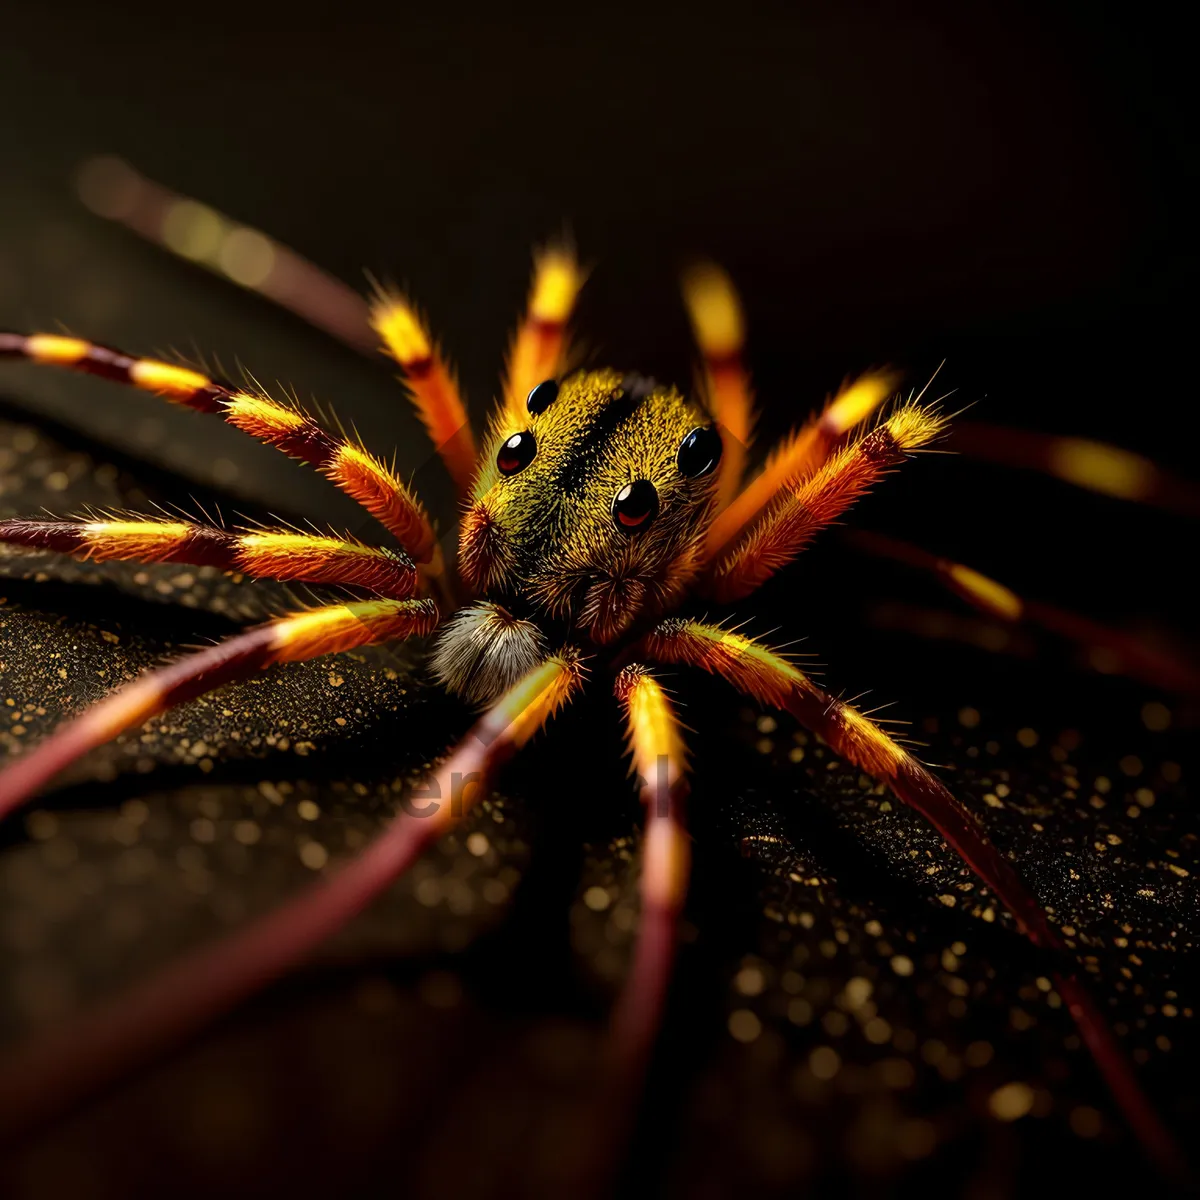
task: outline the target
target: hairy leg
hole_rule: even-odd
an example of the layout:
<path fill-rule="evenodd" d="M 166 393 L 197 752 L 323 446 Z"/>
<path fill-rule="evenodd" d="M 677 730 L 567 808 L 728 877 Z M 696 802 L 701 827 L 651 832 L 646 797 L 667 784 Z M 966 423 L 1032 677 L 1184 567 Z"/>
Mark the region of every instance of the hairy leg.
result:
<path fill-rule="evenodd" d="M 225 939 L 188 956 L 98 1011 L 25 1046 L 0 1064 L 0 1142 L 26 1136 L 192 1034 L 276 978 L 349 921 L 383 891 L 437 838 L 458 821 L 485 793 L 490 774 L 571 699 L 583 680 L 578 654 L 566 651 L 531 671 L 483 715 L 444 764 L 432 772 L 415 794 L 420 802 L 392 821 L 358 857 L 281 907 Z"/>
<path fill-rule="evenodd" d="M 26 802 L 44 783 L 91 750 L 172 707 L 230 683 L 245 679 L 271 664 L 304 660 L 373 644 L 427 634 L 435 628 L 439 617 L 435 603 L 425 600 L 378 600 L 332 605 L 281 617 L 149 672 L 69 720 L 44 741 L 0 771 L 0 819 Z"/>
<path fill-rule="evenodd" d="M 13 519 L 0 522 L 0 542 L 68 554 L 93 561 L 130 561 L 210 566 L 255 577 L 300 583 L 363 587 L 390 599 L 408 599 L 417 587 L 415 564 L 402 552 L 369 546 L 355 539 L 275 529 L 254 529 L 234 532 L 196 522 L 129 515 L 116 519 Z"/>
<path fill-rule="evenodd" d="M 1056 606 L 1023 598 L 1002 583 L 965 565 L 936 555 L 920 547 L 875 533 L 855 530 L 846 535 L 851 545 L 872 556 L 897 561 L 933 576 L 978 611 L 1005 622 L 1038 625 L 1089 650 L 1103 655 L 1120 671 L 1157 687 L 1188 693 L 1200 692 L 1200 671 L 1178 654 L 1162 652 L 1136 637 Z"/>
<path fill-rule="evenodd" d="M 882 371 L 868 373 L 845 385 L 820 413 L 773 449 L 764 467 L 714 520 L 706 539 L 705 562 L 720 557 L 733 542 L 741 536 L 788 483 L 805 479 L 824 463 L 841 438 L 868 418 L 891 394 L 899 378 L 895 373 Z"/>
<path fill-rule="evenodd" d="M 111 156 L 98 156 L 83 162 L 77 176 L 77 192 L 84 205 L 96 215 L 119 223 L 170 254 L 203 266 L 233 283 L 261 295 L 338 340 L 367 355 L 375 355 L 378 346 L 369 324 L 367 302 L 354 289 L 261 231 L 245 225 L 203 203 L 146 178 L 127 162 Z"/>
<path fill-rule="evenodd" d="M 745 328 L 741 302 L 730 278 L 724 270 L 712 263 L 700 263 L 685 272 L 682 282 L 683 295 L 697 345 L 701 353 L 703 386 L 721 433 L 723 445 L 722 460 L 718 468 L 717 512 L 729 505 L 741 486 L 747 455 L 753 440 L 754 414 L 754 393 L 744 361 Z"/>
<path fill-rule="evenodd" d="M 1118 499 L 1141 503 L 1185 516 L 1200 517 L 1200 488 L 1193 482 L 1168 471 L 1143 456 L 1113 445 L 1087 439 L 1002 427 L 984 422 L 957 422 L 948 441 L 949 448 L 964 455 L 1010 468 L 1039 471 L 1078 487 Z"/>
<path fill-rule="evenodd" d="M 433 529 L 421 503 L 394 471 L 353 440 L 327 432 L 315 420 L 299 410 L 260 395 L 242 391 L 187 367 L 148 358 L 140 358 L 81 339 L 56 335 L 0 332 L 0 358 L 11 357 L 79 371 L 160 395 L 171 402 L 201 412 L 218 414 L 231 424 L 292 457 L 310 463 L 384 525 L 416 561 L 436 564 L 437 550 Z"/>
<path fill-rule="evenodd" d="M 807 479 L 785 479 L 760 520 L 713 565 L 708 587 L 716 599 L 726 601 L 747 596 L 805 549 L 817 533 L 844 514 L 847 509 L 907 456 L 941 435 L 946 424 L 934 409 L 913 403 L 904 405 L 866 435 L 837 452 Z"/>
<path fill-rule="evenodd" d="M 913 756 L 864 715 L 821 690 L 793 664 L 753 640 L 720 627 L 682 619 L 670 619 L 648 633 L 639 650 L 650 661 L 687 664 L 724 677 L 739 690 L 768 705 L 788 711 L 847 760 L 890 787 L 897 798 L 923 815 L 1012 913 L 1024 934 L 1036 945 L 1067 953 L 1041 906 L 1009 862 L 989 840 L 971 812 Z M 1072 965 L 1065 964 L 1056 977 L 1058 988 L 1116 1102 L 1147 1151 L 1165 1172 L 1178 1177 L 1184 1173 L 1182 1154 L 1142 1090 L 1128 1061 Z"/>
<path fill-rule="evenodd" d="M 395 290 L 379 289 L 371 305 L 371 323 L 388 353 L 400 367 L 418 415 L 454 482 L 461 499 L 469 493 L 476 466 L 476 446 L 455 372 L 443 356 L 424 322 L 409 299 Z"/>
<path fill-rule="evenodd" d="M 586 276 L 568 243 L 552 244 L 535 254 L 533 277 L 526 311 L 519 325 L 507 360 L 502 404 L 522 421 L 526 418 L 526 401 L 529 391 L 538 384 L 558 376 L 566 367 L 569 350 L 568 327 L 578 293 Z"/>
<path fill-rule="evenodd" d="M 625 710 L 633 763 L 646 813 L 642 857 L 640 925 L 632 969 L 612 1017 L 613 1049 L 622 1074 L 639 1079 L 660 1023 L 674 957 L 678 920 L 685 901 L 690 862 L 690 849 L 683 811 L 686 788 L 686 753 L 676 715 L 659 682 L 645 667 L 631 664 L 620 672 L 614 689 Z"/>
<path fill-rule="evenodd" d="M 411 304 L 402 296 L 381 292 L 370 306 L 355 290 L 264 233 L 242 225 L 199 201 L 179 194 L 149 180 L 121 160 L 105 156 L 85 162 L 79 177 L 79 196 L 92 211 L 118 221 L 163 249 L 209 268 L 226 279 L 263 296 L 356 349 L 371 355 L 378 349 L 375 335 L 401 367 L 420 417 L 461 492 L 467 491 L 474 465 L 473 439 L 454 375 L 437 350 Z"/>

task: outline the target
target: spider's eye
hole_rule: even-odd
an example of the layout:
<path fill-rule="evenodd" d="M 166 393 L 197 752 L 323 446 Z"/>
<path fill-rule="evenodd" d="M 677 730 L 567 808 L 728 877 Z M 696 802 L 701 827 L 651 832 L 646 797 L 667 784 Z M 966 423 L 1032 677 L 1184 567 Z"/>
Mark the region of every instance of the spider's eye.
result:
<path fill-rule="evenodd" d="M 533 434 L 527 430 L 514 434 L 502 444 L 497 456 L 497 466 L 501 474 L 508 476 L 518 473 L 532 462 L 536 454 L 536 444 Z"/>
<path fill-rule="evenodd" d="M 559 386 L 555 380 L 547 380 L 533 387 L 527 395 L 527 408 L 529 413 L 536 416 L 547 409 L 558 396 Z"/>
<path fill-rule="evenodd" d="M 657 492 L 653 485 L 645 480 L 638 480 L 625 485 L 615 496 L 612 505 L 612 515 L 617 527 L 628 533 L 638 532 L 649 525 L 658 511 L 659 504 Z"/>
<path fill-rule="evenodd" d="M 721 458 L 722 445 L 720 436 L 714 426 L 700 426 L 688 433 L 680 445 L 677 457 L 677 463 L 680 473 L 687 478 L 697 478 L 708 474 L 714 470 Z"/>

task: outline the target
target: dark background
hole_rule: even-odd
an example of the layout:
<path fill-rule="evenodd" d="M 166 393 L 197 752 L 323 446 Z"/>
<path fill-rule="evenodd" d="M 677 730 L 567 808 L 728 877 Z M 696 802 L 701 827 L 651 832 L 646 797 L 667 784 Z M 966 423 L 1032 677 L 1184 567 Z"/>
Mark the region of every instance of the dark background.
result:
<path fill-rule="evenodd" d="M 273 12 L 257 5 L 8 7 L 0 27 L 0 326 L 68 329 L 136 351 L 182 350 L 244 367 L 320 400 L 411 471 L 427 462 L 426 446 L 387 372 L 224 282 L 169 258 L 81 210 L 70 189 L 80 159 L 103 151 L 284 241 L 354 285 L 366 268 L 409 284 L 459 368 L 475 415 L 484 413 L 527 282 L 529 246 L 568 226 L 593 269 L 578 322 L 597 359 L 686 382 L 691 350 L 675 284 L 679 263 L 699 252 L 721 260 L 744 291 L 765 445 L 853 371 L 891 361 L 919 386 L 944 357 L 941 381 L 980 420 L 1111 440 L 1194 476 L 1193 321 L 1195 150 L 1188 133 L 1187 41 L 1152 5 L 736 5 L 715 14 L 647 5 L 508 10 L 462 5 Z M 860 520 L 970 562 L 1038 597 L 1072 605 L 1147 635 L 1192 636 L 1191 524 L 1021 473 L 928 457 L 863 506 Z M 811 637 L 837 691 L 903 698 L 903 715 L 952 714 L 968 699 L 1000 727 L 1085 728 L 1098 759 L 1145 735 L 1137 714 L 1149 693 L 1087 676 L 1061 647 L 1049 649 L 1055 668 L 997 666 L 985 657 L 862 632 L 879 599 L 920 585 L 836 550 L 836 542 L 766 598 L 772 624 Z M 226 428 L 89 381 L 10 366 L 0 387 L 7 402 L 253 504 L 353 525 L 355 511 L 308 474 Z M 989 1152 L 1025 1170 L 993 1186 L 971 1141 L 894 1178 L 896 1188 L 984 1197 L 1057 1186 L 1036 1164 L 1050 1153 L 1092 1182 L 1142 1178 L 1138 1157 L 1110 1123 L 1103 1153 L 1028 1131 Z M 752 1136 L 717 1154 L 704 1124 L 688 1126 L 665 1172 L 679 1194 L 717 1194 L 736 1185 L 785 1193 Z M 266 1140 L 238 1165 L 239 1187 L 298 1192 L 332 1185 L 345 1165 L 328 1147 L 310 1179 Z M 182 1158 L 164 1150 L 139 1172 L 113 1153 L 103 1167 L 108 1186 L 153 1194 Z M 718 994 L 746 941 L 741 931 L 718 940 L 710 975 L 693 967 L 694 995 Z M 696 892 L 710 919 L 731 893 L 712 871 Z M 697 1001 L 691 1028 L 710 1049 L 724 1021 Z M 736 1107 L 753 1110 L 756 1075 L 731 1068 Z M 1175 1098 L 1181 1067 L 1156 1058 L 1159 1096 Z M 359 1195 L 382 1187 L 367 1154 L 351 1174 Z M 683 1063 L 683 1095 L 697 1059 L 680 1038 L 664 1072 Z M 111 1122 L 73 1144 L 75 1156 L 123 1133 Z M 318 1018 L 292 1031 L 300 1044 L 338 1029 Z M 828 1194 L 844 1194 L 862 1180 L 829 1168 Z M 738 721 L 733 709 L 692 722 L 719 730 Z M 244 1027 L 213 1052 L 235 1056 Z M 736 780 L 737 799 L 770 793 Z M 577 721 L 573 733 L 616 746 Z"/>
<path fill-rule="evenodd" d="M 147 174 L 275 235 L 355 285 L 365 269 L 409 283 L 458 363 L 476 413 L 485 411 L 527 278 L 529 246 L 568 226 L 594 270 L 579 322 L 597 357 L 679 380 L 690 379 L 689 349 L 674 276 L 684 256 L 705 252 L 726 263 L 745 293 L 766 435 L 787 428 L 847 373 L 884 360 L 902 365 L 918 385 L 946 357 L 942 380 L 980 419 L 1097 436 L 1189 468 L 1195 423 L 1188 387 L 1188 283 L 1194 270 L 1194 156 L 1185 134 L 1186 73 L 1178 41 L 1160 13 L 1088 5 L 745 5 L 713 12 L 630 5 L 495 10 L 483 5 L 280 12 L 252 4 L 189 8 L 9 5 L 0 52 L 5 161 L 0 207 L 0 314 L 19 327 L 66 327 L 139 350 L 173 348 L 244 365 L 265 381 L 282 380 L 355 421 L 374 446 L 398 445 L 402 464 L 424 462 L 424 445 L 385 376 L 250 297 L 163 257 L 81 212 L 68 187 L 78 161 L 94 152 L 120 153 Z M 48 409 L 192 474 L 205 469 L 289 507 L 328 510 L 325 488 L 230 433 L 70 380 L 13 376 Z M 968 503 L 954 470 L 926 473 L 947 541 L 959 514 L 957 553 L 1012 579 L 996 548 L 1023 542 L 1018 585 L 1063 568 L 1064 584 L 1113 546 L 1047 512 L 1031 522 L 1013 518 L 1014 477 L 989 473 Z"/>

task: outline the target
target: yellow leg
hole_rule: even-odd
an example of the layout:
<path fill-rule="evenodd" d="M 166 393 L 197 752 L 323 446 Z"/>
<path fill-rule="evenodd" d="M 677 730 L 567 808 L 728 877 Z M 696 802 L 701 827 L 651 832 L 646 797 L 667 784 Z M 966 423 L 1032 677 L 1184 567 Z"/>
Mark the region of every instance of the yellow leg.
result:
<path fill-rule="evenodd" d="M 706 540 L 705 562 L 719 557 L 752 523 L 788 482 L 805 479 L 823 464 L 842 437 L 869 417 L 892 392 L 898 377 L 885 371 L 865 374 L 842 388 L 824 410 L 774 449 L 762 471 L 716 516 Z"/>
<path fill-rule="evenodd" d="M 371 321 L 387 352 L 400 366 L 418 415 L 463 498 L 469 493 L 475 469 L 476 449 L 472 432 L 455 374 L 438 349 L 426 326 L 410 301 L 396 292 L 379 290 L 371 306 Z"/>
<path fill-rule="evenodd" d="M 480 719 L 449 758 L 430 774 L 405 805 L 405 814 L 394 819 L 359 856 L 278 909 L 212 946 L 202 948 L 93 1014 L 21 1048 L 0 1063 L 0 1141 L 28 1135 L 107 1085 L 181 1042 L 286 971 L 354 917 L 401 875 L 432 841 L 443 834 L 486 794 L 488 778 L 506 758 L 526 743 L 578 691 L 582 678 L 578 654 L 567 650 L 537 667 L 509 690 Z"/>
<path fill-rule="evenodd" d="M 295 458 L 310 463 L 381 522 L 419 563 L 436 562 L 434 532 L 422 505 L 396 473 L 355 441 L 328 432 L 302 411 L 262 396 L 243 391 L 188 368 L 158 360 L 135 357 L 82 339 L 44 334 L 26 335 L 0 332 L 0 357 L 21 357 L 40 364 L 72 369 L 151 392 L 181 406 L 222 416 L 227 422 Z"/>
<path fill-rule="evenodd" d="M 375 600 L 327 606 L 279 618 L 147 673 L 71 719 L 40 744 L 0 771 L 0 819 L 23 804 L 46 782 L 84 754 L 170 708 L 232 682 L 244 679 L 275 663 L 300 661 L 382 642 L 427 634 L 437 626 L 438 612 L 431 600 Z"/>
<path fill-rule="evenodd" d="M 690 844 L 682 811 L 686 790 L 686 754 L 675 713 L 658 680 L 642 666 L 624 667 L 616 681 L 616 693 L 625 709 L 632 758 L 646 812 L 642 857 L 640 929 L 633 967 L 613 1016 L 614 1049 L 626 1070 L 640 1076 L 661 1020 L 675 949 L 678 919 L 685 901 L 690 865 Z"/>
<path fill-rule="evenodd" d="M 747 596 L 806 548 L 816 534 L 840 516 L 907 455 L 941 435 L 945 421 L 932 409 L 913 404 L 905 405 L 867 435 L 838 452 L 806 480 L 786 480 L 758 523 L 713 566 L 710 588 L 715 598 L 726 601 Z"/>
<path fill-rule="evenodd" d="M 362 587 L 391 599 L 408 599 L 416 589 L 417 573 L 413 562 L 402 552 L 370 546 L 354 539 L 281 530 L 246 530 L 234 532 L 194 522 L 134 517 L 117 520 L 61 519 L 16 519 L 0 522 L 0 542 L 69 554 L 94 561 L 126 561 L 182 563 L 213 567 L 254 577 L 301 583 Z"/>
<path fill-rule="evenodd" d="M 1080 979 L 1045 911 L 1011 864 L 990 841 L 972 813 L 914 757 L 866 716 L 821 690 L 794 665 L 753 640 L 715 626 L 679 619 L 665 621 L 646 637 L 640 649 L 650 661 L 688 664 L 724 677 L 739 690 L 772 707 L 784 709 L 821 738 L 840 756 L 890 787 L 895 797 L 927 818 L 960 857 L 1012 913 L 1023 933 L 1036 945 L 1062 952 L 1065 961 L 1055 983 L 1113 1096 L 1145 1148 L 1166 1172 L 1179 1176 L 1183 1158 L 1171 1135 L 1162 1124 L 1103 1016 Z"/>
<path fill-rule="evenodd" d="M 531 389 L 541 382 L 555 378 L 565 369 L 568 351 L 568 327 L 577 296 L 585 277 L 572 250 L 567 245 L 553 245 L 535 255 L 534 272 L 526 312 L 518 328 L 508 359 L 503 403 L 511 416 L 522 423 L 527 420 L 526 400 Z"/>
<path fill-rule="evenodd" d="M 717 488 L 717 508 L 721 511 L 732 501 L 741 485 L 747 455 L 753 439 L 754 413 L 754 394 L 743 360 L 745 334 L 742 307 L 730 277 L 716 264 L 702 263 L 686 272 L 683 279 L 683 294 L 697 344 L 702 356 L 705 388 L 722 437 L 723 449 Z"/>

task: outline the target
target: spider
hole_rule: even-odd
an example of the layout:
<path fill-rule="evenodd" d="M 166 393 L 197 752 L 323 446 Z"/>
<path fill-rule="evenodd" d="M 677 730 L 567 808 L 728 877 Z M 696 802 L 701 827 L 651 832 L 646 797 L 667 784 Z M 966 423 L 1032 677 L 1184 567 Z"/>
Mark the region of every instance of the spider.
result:
<path fill-rule="evenodd" d="M 868 716 L 824 691 L 788 657 L 730 624 L 688 615 L 693 599 L 719 607 L 746 600 L 897 465 L 942 437 L 948 420 L 923 395 L 891 401 L 893 378 L 883 371 L 858 378 L 773 453 L 761 474 L 742 486 L 754 415 L 739 302 L 726 275 L 711 265 L 690 272 L 684 289 L 704 366 L 699 400 L 642 376 L 611 370 L 571 370 L 568 327 L 583 274 L 571 252 L 559 246 L 537 256 L 528 307 L 513 346 L 500 402 L 479 450 L 452 372 L 412 304 L 400 293 L 378 288 L 371 305 L 372 328 L 401 371 L 425 427 L 463 501 L 455 563 L 449 560 L 419 499 L 391 468 L 352 438 L 328 430 L 298 408 L 176 363 L 134 356 L 69 335 L 0 333 L 0 355 L 97 375 L 217 417 L 319 470 L 394 535 L 395 546 L 280 528 L 227 529 L 198 521 L 126 514 L 82 519 L 18 519 L 0 523 L 0 541 L 93 559 L 202 564 L 279 582 L 352 588 L 362 597 L 287 614 L 153 671 L 93 706 L 0 772 L 0 816 L 10 814 L 80 755 L 182 703 L 269 667 L 432 634 L 431 671 L 448 691 L 484 709 L 460 746 L 407 798 L 403 815 L 332 879 L 208 950 L 184 960 L 48 1047 L 36 1044 L 10 1067 L 0 1113 L 8 1129 L 28 1128 L 232 1006 L 349 920 L 482 798 L 493 773 L 593 679 L 603 678 L 622 711 L 645 814 L 641 930 L 630 975 L 612 1016 L 612 1077 L 623 1092 L 637 1088 L 659 1024 L 687 887 L 690 851 L 684 819 L 687 758 L 680 721 L 657 669 L 682 665 L 720 676 L 754 701 L 784 711 L 926 818 L 1008 909 L 1033 944 L 1058 953 L 1057 986 L 1129 1124 L 1161 1164 L 1178 1157 L 1041 907 L 969 812 L 916 756 Z M 980 608 L 1004 611 L 1011 594 L 966 568 L 936 566 Z"/>

